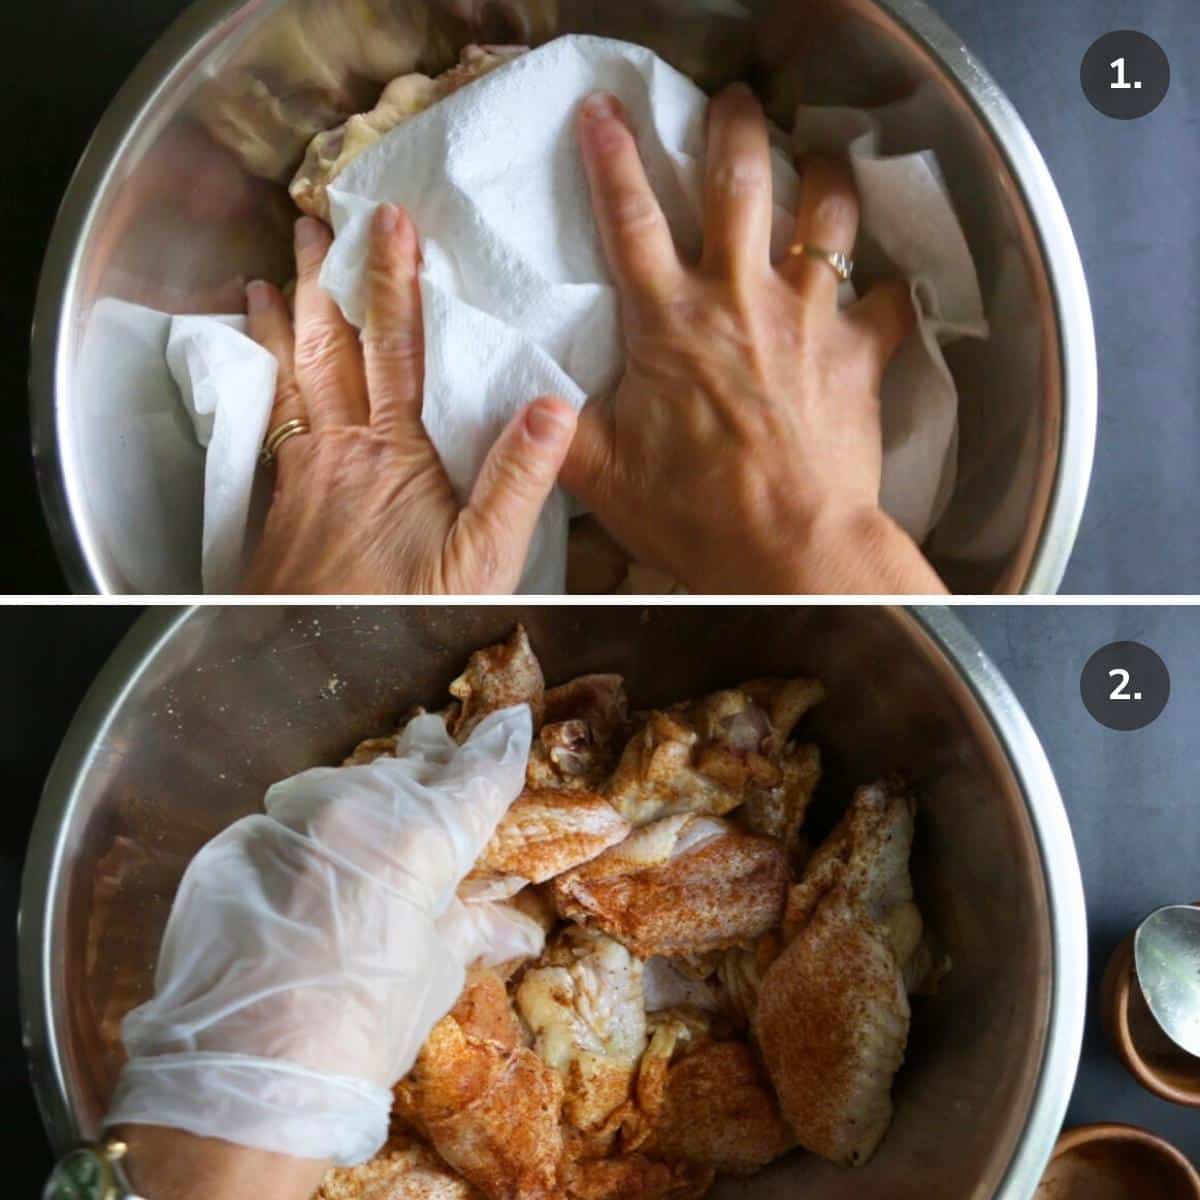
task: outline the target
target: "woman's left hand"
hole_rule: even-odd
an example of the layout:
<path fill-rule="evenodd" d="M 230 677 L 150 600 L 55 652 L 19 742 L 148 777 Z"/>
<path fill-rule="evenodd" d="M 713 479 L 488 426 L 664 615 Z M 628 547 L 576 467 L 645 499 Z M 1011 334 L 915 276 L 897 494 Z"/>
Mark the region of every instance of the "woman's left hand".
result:
<path fill-rule="evenodd" d="M 322 223 L 306 217 L 296 225 L 297 284 L 294 325 L 284 298 L 274 286 L 256 281 L 247 290 L 250 335 L 276 356 L 280 370 L 270 429 L 299 417 L 311 431 L 290 437 L 278 448 L 275 490 L 264 532 L 244 581 L 246 592 L 296 594 L 362 593 L 366 594 L 511 593 L 518 583 L 538 516 L 552 488 L 574 433 L 577 415 L 562 398 L 540 397 L 515 416 L 490 451 L 465 507 L 461 505 L 421 421 L 424 374 L 418 236 L 406 212 L 386 204 L 375 213 L 368 270 L 368 320 L 361 339 L 317 280 L 333 237 Z"/>

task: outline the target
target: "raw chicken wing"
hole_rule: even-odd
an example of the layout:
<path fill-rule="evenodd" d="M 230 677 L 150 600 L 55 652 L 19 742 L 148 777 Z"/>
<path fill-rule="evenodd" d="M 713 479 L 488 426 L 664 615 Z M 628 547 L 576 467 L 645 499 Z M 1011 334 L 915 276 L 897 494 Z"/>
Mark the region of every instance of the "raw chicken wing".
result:
<path fill-rule="evenodd" d="M 367 112 L 353 115 L 341 124 L 317 134 L 309 145 L 302 164 L 291 182 L 289 190 L 293 200 L 303 212 L 327 222 L 331 221 L 327 189 L 350 163 L 396 127 L 448 95 L 525 52 L 528 47 L 504 47 L 468 45 L 462 50 L 459 64 L 434 79 L 416 72 L 397 77 L 385 88 L 375 107 Z"/>
<path fill-rule="evenodd" d="M 891 1083 L 903 1059 L 911 1019 L 901 963 L 898 959 L 889 922 L 904 913 L 895 930 L 911 946 L 912 889 L 908 863 L 913 833 L 914 803 L 897 783 L 860 788 L 840 825 L 814 855 L 801 881 L 790 891 L 784 928 L 787 946 L 764 976 L 754 1019 L 756 1037 L 785 1114 L 802 1146 L 835 1162 L 855 1166 L 870 1159 L 891 1121 Z"/>
<path fill-rule="evenodd" d="M 421 1051 L 411 1074 L 396 1087 L 396 1117 L 425 1136 L 444 1161 L 490 1200 L 557 1200 L 558 1167 L 563 1147 L 559 1124 L 563 1090 L 559 1076 L 521 1042 L 521 1029 L 509 1002 L 503 980 L 494 972 L 477 972 L 452 1012 L 437 1024 Z"/>
<path fill-rule="evenodd" d="M 741 822 L 749 831 L 779 839 L 790 854 L 796 853 L 800 840 L 800 833 L 811 798 L 820 779 L 821 770 L 819 749 L 813 745 L 787 745 L 779 758 L 780 777 L 775 783 L 750 790 L 739 816 Z"/>
<path fill-rule="evenodd" d="M 617 675 L 591 675 L 577 678 L 546 692 L 544 723 L 532 747 L 527 773 L 527 784 L 532 788 L 573 789 L 599 791 L 612 772 L 627 722 L 627 705 L 622 678 Z"/>
<path fill-rule="evenodd" d="M 557 878 L 552 885 L 560 913 L 569 919 L 591 923 L 618 939 L 640 957 L 699 954 L 753 942 L 780 920 L 789 876 L 785 852 L 776 841 L 744 833 L 715 818 L 687 814 L 665 818 L 643 828 L 587 864 Z"/>
<path fill-rule="evenodd" d="M 638 1154 L 631 1154 L 612 1158 L 568 1160 L 564 1173 L 567 1200 L 696 1200 L 706 1194 L 712 1184 L 715 1172 L 710 1168 L 700 1165 L 656 1161 Z"/>
<path fill-rule="evenodd" d="M 683 1055 L 668 1068 L 664 1099 L 649 1137 L 640 1150 L 650 1156 L 711 1166 L 722 1172 L 743 1173 L 753 1172 L 794 1147 L 797 1139 L 782 1114 L 768 1078 L 748 1045 L 740 1041 L 707 1041 Z"/>
<path fill-rule="evenodd" d="M 314 1200 L 482 1200 L 482 1194 L 451 1170 L 426 1146 L 416 1139 L 403 1134 L 395 1134 L 377 1155 L 366 1163 L 354 1167 L 333 1169 L 327 1173 Z"/>
<path fill-rule="evenodd" d="M 740 688 L 718 691 L 696 701 L 650 713 L 645 725 L 630 739 L 606 791 L 617 810 L 636 826 L 670 815 L 692 811 L 721 816 L 744 804 L 753 793 L 778 788 L 784 781 L 780 758 L 799 718 L 824 695 L 820 684 L 807 680 L 759 680 Z"/>
<path fill-rule="evenodd" d="M 563 1116 L 579 1131 L 605 1136 L 601 1128 L 630 1099 L 633 1080 L 647 1040 L 642 980 L 643 966 L 619 942 L 592 930 L 568 927 L 544 954 L 540 962 L 526 971 L 516 991 L 516 1006 L 535 1039 L 535 1050 L 561 1076 L 565 1090 Z"/>
<path fill-rule="evenodd" d="M 535 730 L 541 725 L 544 702 L 544 681 L 540 665 L 531 647 L 525 629 L 519 625 L 507 640 L 472 654 L 465 671 L 450 684 L 450 692 L 461 704 L 461 711 L 449 728 L 460 743 L 490 713 L 519 703 L 529 703 Z"/>

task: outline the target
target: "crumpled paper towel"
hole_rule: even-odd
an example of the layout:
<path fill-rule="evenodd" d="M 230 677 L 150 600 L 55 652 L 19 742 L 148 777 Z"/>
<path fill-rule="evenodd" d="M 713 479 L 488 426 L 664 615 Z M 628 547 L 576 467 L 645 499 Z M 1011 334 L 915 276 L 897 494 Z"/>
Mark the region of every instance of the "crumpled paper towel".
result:
<path fill-rule="evenodd" d="M 408 207 L 423 241 L 421 286 L 426 346 L 425 424 L 455 486 L 464 498 L 491 444 L 512 414 L 539 394 L 558 393 L 576 406 L 614 386 L 622 368 L 616 300 L 594 221 L 574 130 L 578 106 L 592 91 L 613 91 L 629 110 L 648 174 L 683 255 L 694 256 L 699 248 L 706 98 L 699 88 L 644 47 L 600 38 L 571 36 L 555 40 L 477 81 L 399 126 L 347 168 L 328 191 L 336 237 L 321 279 L 353 324 L 364 321 L 364 275 L 371 213 L 384 200 Z M 932 154 L 877 157 L 875 120 L 853 109 L 800 109 L 795 137 L 798 150 L 848 150 L 862 196 L 863 224 L 857 255 L 865 266 L 909 278 L 921 321 L 890 367 L 884 386 L 884 507 L 920 541 L 935 524 L 953 487 L 957 397 L 938 345 L 947 338 L 987 333 L 975 270 Z M 216 397 L 214 411 L 237 423 L 262 410 L 264 381 L 261 371 L 239 373 L 226 345 L 231 327 L 189 320 L 187 350 L 173 367 L 182 390 L 196 397 L 200 371 Z M 527 559 L 520 591 L 551 594 L 564 590 L 568 498 L 557 492 L 546 506 Z M 774 151 L 775 251 L 781 253 L 791 238 L 798 182 L 780 138 Z M 254 480 L 238 438 L 209 446 L 210 459 L 235 443 L 241 455 L 212 470 L 225 503 L 219 516 L 225 531 L 237 492 L 248 497 Z M 210 542 L 207 486 L 204 546 L 227 544 L 226 537 Z M 215 579 L 228 567 L 228 556 L 210 572 Z"/>
<path fill-rule="evenodd" d="M 177 316 L 172 319 L 165 356 L 200 445 L 206 447 L 202 539 L 202 581 L 205 593 L 225 594 L 238 591 L 249 547 L 255 474 L 273 404 L 277 370 L 276 358 L 246 335 L 244 317 Z"/>
<path fill-rule="evenodd" d="M 880 393 L 885 458 L 880 503 L 919 543 L 928 535 L 944 511 L 955 485 L 958 393 L 939 346 L 961 337 L 987 337 L 988 327 L 976 272 L 964 235 L 956 217 L 934 154 L 929 151 L 884 157 L 878 152 L 887 111 L 800 107 L 791 136 L 797 154 L 845 155 L 852 169 L 861 201 L 861 227 L 855 251 L 856 266 L 873 276 L 892 275 L 907 279 L 918 320 L 917 327 L 889 364 Z"/>

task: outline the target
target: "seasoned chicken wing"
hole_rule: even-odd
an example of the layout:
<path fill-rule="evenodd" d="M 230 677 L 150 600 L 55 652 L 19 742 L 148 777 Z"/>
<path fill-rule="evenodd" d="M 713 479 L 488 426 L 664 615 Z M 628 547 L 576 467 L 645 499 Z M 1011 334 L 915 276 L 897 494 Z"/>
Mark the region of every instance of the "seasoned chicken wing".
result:
<path fill-rule="evenodd" d="M 679 1162 L 669 1163 L 653 1160 L 639 1154 L 630 1154 L 617 1157 L 598 1159 L 569 1159 L 564 1170 L 566 1200 L 698 1200 L 711 1188 L 715 1173 L 710 1167 Z"/>
<path fill-rule="evenodd" d="M 623 945 L 599 932 L 568 927 L 547 949 L 539 963 L 526 971 L 516 991 L 516 1006 L 534 1036 L 536 1053 L 562 1076 L 565 1089 L 563 1114 L 578 1131 L 605 1136 L 601 1128 L 630 1098 L 634 1077 L 647 1041 L 641 962 L 629 954 Z"/>
<path fill-rule="evenodd" d="M 579 676 L 547 690 L 545 696 L 545 719 L 547 724 L 576 719 L 586 721 L 600 741 L 608 741 L 619 733 L 628 722 L 628 702 L 622 676 L 609 673 Z"/>
<path fill-rule="evenodd" d="M 421 1127 L 443 1159 L 491 1200 L 555 1200 L 560 1195 L 557 1180 L 561 1149 L 559 1118 L 563 1092 L 561 1080 L 534 1052 L 522 1046 L 507 1059 L 487 1090 L 468 1106 L 434 1121 L 425 1121 Z"/>
<path fill-rule="evenodd" d="M 673 814 L 688 813 L 725 814 L 742 803 L 743 797 L 737 786 L 709 775 L 699 768 L 699 758 L 703 748 L 699 732 L 682 714 L 671 711 L 652 712 L 644 726 L 630 739 L 605 792 L 615 808 L 636 827 Z"/>
<path fill-rule="evenodd" d="M 699 700 L 650 714 L 644 726 L 630 739 L 606 791 L 617 810 L 636 826 L 676 813 L 699 812 L 720 816 L 744 804 L 751 795 L 776 790 L 785 782 L 780 758 L 799 718 L 824 695 L 820 684 L 806 680 L 759 680 L 740 688 L 715 692 Z M 789 793 L 798 789 L 797 763 Z M 788 805 L 789 817 L 798 804 Z M 791 826 L 787 820 L 780 822 L 786 830 Z"/>
<path fill-rule="evenodd" d="M 753 1019 L 765 974 L 783 949 L 777 931 L 773 930 L 761 937 L 751 948 L 735 947 L 725 952 L 716 970 L 718 989 L 723 1011 L 740 1025 L 749 1024 Z"/>
<path fill-rule="evenodd" d="M 542 724 L 545 691 L 542 671 L 523 627 L 518 626 L 506 641 L 476 652 L 470 657 L 466 670 L 450 684 L 450 692 L 461 704 L 461 711 L 449 726 L 453 735 L 461 742 L 490 713 L 519 703 L 530 703 L 535 730 Z"/>
<path fill-rule="evenodd" d="M 785 853 L 777 841 L 740 832 L 726 822 L 710 817 L 685 814 L 665 818 L 641 829 L 594 860 L 555 879 L 552 887 L 560 913 L 570 919 L 593 924 L 621 941 L 640 957 L 700 954 L 752 942 L 780 921 L 789 874 Z"/>
<path fill-rule="evenodd" d="M 544 723 L 532 746 L 527 771 L 527 784 L 532 789 L 600 791 L 612 771 L 624 737 L 628 718 L 627 703 L 622 678 L 617 675 L 587 675 L 548 690 L 545 695 Z"/>
<path fill-rule="evenodd" d="M 470 972 L 465 989 L 451 1012 L 434 1026 L 411 1072 L 396 1088 L 396 1113 L 409 1125 L 419 1125 L 426 1121 L 436 1121 L 475 1101 L 486 1092 L 508 1059 L 522 1043 L 520 1024 L 511 1005 L 503 979 L 492 969 L 475 969 Z"/>
<path fill-rule="evenodd" d="M 761 678 L 746 682 L 739 689 L 767 713 L 771 729 L 771 739 L 762 748 L 765 754 L 775 753 L 791 738 L 799 721 L 826 696 L 824 685 L 817 679 L 799 677 L 795 678 Z"/>
<path fill-rule="evenodd" d="M 399 125 L 469 83 L 525 52 L 526 47 L 468 45 L 462 49 L 459 64 L 435 78 L 417 72 L 399 76 L 385 88 L 375 107 L 367 112 L 353 115 L 341 124 L 317 134 L 309 145 L 303 161 L 289 187 L 293 200 L 301 210 L 326 222 L 331 219 L 327 189 L 351 162 Z"/>
<path fill-rule="evenodd" d="M 391 735 L 366 739 L 358 744 L 352 752 L 342 761 L 341 766 L 366 765 L 384 756 L 395 756 L 399 740 L 409 722 L 420 716 L 426 715 L 426 709 L 420 705 L 410 711 Z M 445 720 L 448 728 L 452 729 L 457 718 L 459 707 L 456 701 L 437 713 Z"/>
<path fill-rule="evenodd" d="M 325 1176 L 314 1200 L 483 1200 L 482 1194 L 455 1173 L 431 1150 L 417 1139 L 403 1134 L 393 1136 L 379 1153 L 368 1162 L 355 1167 L 331 1169 Z"/>
<path fill-rule="evenodd" d="M 921 918 L 915 908 L 909 864 L 914 828 L 915 803 L 900 781 L 890 780 L 858 790 L 841 821 L 812 856 L 800 880 L 789 891 L 783 922 L 783 939 L 789 943 L 810 918 L 823 896 L 841 883 L 849 901 L 887 929 L 894 925 L 900 941 L 909 941 L 905 958 L 920 940 L 920 929 L 913 937 L 910 922 Z"/>
<path fill-rule="evenodd" d="M 911 1015 L 898 951 L 914 943 L 912 892 L 909 863 L 915 803 L 900 785 L 889 783 L 860 789 L 839 826 L 814 855 L 801 881 L 790 892 L 784 929 L 788 944 L 763 978 L 753 1026 L 783 1110 L 803 1147 L 847 1166 L 861 1164 L 872 1156 L 891 1121 L 891 1084 L 904 1056 Z"/>
<path fill-rule="evenodd" d="M 411 1074 L 396 1087 L 396 1118 L 420 1132 L 449 1166 L 491 1200 L 551 1200 L 559 1196 L 557 1177 L 563 1147 L 559 1122 L 563 1095 L 560 1076 L 522 1043 L 520 1027 L 500 977 L 493 972 L 476 972 L 456 1007 L 434 1029 L 420 1053 Z"/>
<path fill-rule="evenodd" d="M 399 737 L 399 733 L 388 736 L 366 739 L 358 744 L 352 752 L 342 761 L 341 766 L 365 765 L 373 762 L 380 757 L 395 756 Z"/>
<path fill-rule="evenodd" d="M 821 774 L 819 749 L 813 745 L 787 745 L 779 758 L 780 775 L 776 783 L 750 789 L 739 815 L 740 821 L 749 831 L 778 839 L 791 855 L 797 850 L 804 818 Z"/>
<path fill-rule="evenodd" d="M 740 1041 L 705 1041 L 668 1067 L 663 1100 L 641 1152 L 653 1157 L 711 1166 L 722 1172 L 743 1173 L 754 1171 L 793 1148 L 797 1138 L 783 1116 L 771 1085 L 749 1046 Z"/>
<path fill-rule="evenodd" d="M 624 840 L 632 828 L 602 796 L 576 790 L 527 789 L 508 810 L 484 849 L 472 872 L 473 878 L 501 875 L 515 876 L 530 882 L 541 883 L 594 858 L 608 848 Z"/>
<path fill-rule="evenodd" d="M 649 1137 L 665 1106 L 669 1073 L 672 1064 L 687 1048 L 708 1040 L 712 1030 L 712 1020 L 707 1012 L 684 1006 L 648 1014 L 649 1042 L 639 1065 L 635 1089 L 635 1106 L 625 1117 L 622 1132 L 622 1146 L 627 1151 L 637 1150 Z"/>

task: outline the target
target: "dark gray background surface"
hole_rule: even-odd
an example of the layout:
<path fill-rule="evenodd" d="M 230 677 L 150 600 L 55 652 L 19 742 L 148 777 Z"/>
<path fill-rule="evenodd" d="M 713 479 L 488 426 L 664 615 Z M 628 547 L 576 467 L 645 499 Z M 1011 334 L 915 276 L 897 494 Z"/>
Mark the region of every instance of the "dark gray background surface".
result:
<path fill-rule="evenodd" d="M 1195 535 L 1200 496 L 1200 34 L 1200 4 L 1195 0 L 931 0 L 1005 90 L 1039 145 L 1059 189 L 1082 255 L 1094 312 L 1100 371 L 1100 412 L 1095 473 L 1079 539 L 1061 591 L 1069 593 L 1124 594 L 1189 593 L 1200 591 L 1200 539 Z M 1158 110 L 1137 121 L 1107 119 L 1088 104 L 1078 80 L 1081 61 L 1090 44 L 1106 31 L 1135 28 L 1155 38 L 1170 59 L 1173 81 Z"/>
<path fill-rule="evenodd" d="M 1200 899 L 1200 686 L 1200 609 L 1173 607 L 1024 607 L 964 608 L 957 611 L 1012 686 L 1043 743 L 1066 804 L 1080 860 L 1088 910 L 1090 972 L 1089 1011 L 1083 1061 L 1067 1121 L 1068 1125 L 1117 1120 L 1149 1128 L 1168 1138 L 1200 1164 L 1200 1112 L 1161 1101 L 1135 1083 L 1108 1046 L 1096 1010 L 1096 993 L 1109 956 L 1120 940 L 1152 910 L 1166 903 L 1188 903 Z M 1122 639 L 1141 642 L 1159 653 L 1171 675 L 1171 697 L 1157 721 L 1135 733 L 1111 731 L 1094 721 L 1082 703 L 1079 686 L 1083 666 L 1096 649 Z"/>
<path fill-rule="evenodd" d="M 1200 338 L 1200 138 L 1197 64 L 1200 60 L 1200 4 L 1195 0 L 932 0 L 1011 97 L 1050 164 L 1081 247 L 1096 316 L 1101 374 L 1099 446 L 1089 506 L 1064 591 L 1102 593 L 1200 592 L 1200 538 L 1195 537 L 1195 513 L 1200 504 Z M 158 34 L 186 7 L 186 0 L 6 0 L 0 7 L 0 45 L 4 46 L 10 169 L 0 196 L 0 370 L 0 489 L 12 552 L 0 558 L 0 593 L 65 591 L 42 521 L 34 488 L 25 400 L 29 318 L 36 279 L 53 217 L 75 162 L 110 98 Z M 1088 104 L 1079 85 L 1079 65 L 1088 46 L 1103 33 L 1128 26 L 1153 35 L 1170 57 L 1174 77 L 1167 98 L 1155 113 L 1134 123 L 1105 119 Z"/>

